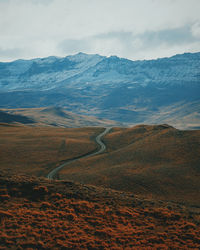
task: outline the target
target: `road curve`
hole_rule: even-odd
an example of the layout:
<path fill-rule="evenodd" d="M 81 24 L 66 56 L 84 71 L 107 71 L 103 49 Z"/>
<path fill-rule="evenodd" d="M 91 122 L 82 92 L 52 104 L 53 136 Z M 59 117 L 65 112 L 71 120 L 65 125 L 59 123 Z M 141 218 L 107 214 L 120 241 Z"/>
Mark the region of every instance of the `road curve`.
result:
<path fill-rule="evenodd" d="M 81 159 L 97 155 L 105 151 L 106 147 L 106 145 L 101 141 L 102 137 L 106 135 L 111 129 L 111 127 L 110 127 L 108 128 L 107 128 L 95 138 L 96 143 L 99 144 L 100 148 L 96 152 L 89 154 L 78 157 L 71 160 L 69 160 L 57 167 L 50 172 L 49 173 L 47 176 L 48 179 L 53 180 L 55 176 L 61 169 L 67 165 L 80 159 Z"/>

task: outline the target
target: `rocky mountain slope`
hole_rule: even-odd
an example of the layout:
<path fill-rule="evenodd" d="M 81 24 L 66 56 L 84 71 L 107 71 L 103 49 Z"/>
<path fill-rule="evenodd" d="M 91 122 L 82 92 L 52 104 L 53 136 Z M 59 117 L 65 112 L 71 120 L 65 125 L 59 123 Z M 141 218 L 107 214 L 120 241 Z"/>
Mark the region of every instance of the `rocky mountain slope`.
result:
<path fill-rule="evenodd" d="M 200 122 L 200 115 L 199 113 L 200 101 L 199 95 L 200 91 L 200 53 L 187 53 L 180 55 L 176 55 L 170 58 L 164 58 L 155 60 L 133 61 L 114 56 L 108 57 L 97 55 L 89 55 L 82 53 L 70 56 L 64 58 L 52 57 L 29 60 L 19 60 L 8 63 L 0 63 L 0 108 L 12 108 L 52 106 L 59 106 L 79 114 L 97 115 L 96 116 L 134 124 L 144 122 L 148 123 L 161 122 L 168 122 L 180 128 L 187 128 L 198 127 Z"/>

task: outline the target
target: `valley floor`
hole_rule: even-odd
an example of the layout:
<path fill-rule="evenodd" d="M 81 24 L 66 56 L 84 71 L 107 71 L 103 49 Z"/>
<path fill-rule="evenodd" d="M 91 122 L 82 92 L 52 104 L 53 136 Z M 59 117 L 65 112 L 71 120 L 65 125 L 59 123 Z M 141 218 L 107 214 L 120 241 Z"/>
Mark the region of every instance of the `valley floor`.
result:
<path fill-rule="evenodd" d="M 0 180 L 0 249 L 121 249 L 200 249 L 200 243 L 199 163 L 200 143 L 200 131 L 181 131 L 167 125 L 152 126 L 142 125 L 131 128 L 112 128 L 103 139 L 106 151 L 101 154 L 73 162 L 59 172 L 59 177 L 63 180 L 49 180 L 43 177 L 57 166 L 69 160 L 98 150 L 94 139 L 106 129 L 94 127 L 72 129 L 58 128 L 32 127 L 17 125 L 0 124 L 1 149 Z"/>

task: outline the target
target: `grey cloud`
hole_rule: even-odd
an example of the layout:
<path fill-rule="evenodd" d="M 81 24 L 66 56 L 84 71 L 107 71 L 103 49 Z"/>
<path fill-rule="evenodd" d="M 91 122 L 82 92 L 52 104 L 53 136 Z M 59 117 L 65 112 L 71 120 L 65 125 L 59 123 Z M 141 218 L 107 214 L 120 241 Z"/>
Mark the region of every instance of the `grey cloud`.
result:
<path fill-rule="evenodd" d="M 173 29 L 169 29 L 158 31 L 148 31 L 141 34 L 139 34 L 135 35 L 134 32 L 113 32 L 102 34 L 95 36 L 96 39 L 111 39 L 115 38 L 125 44 L 129 44 L 130 43 L 136 39 L 140 39 L 144 45 L 153 46 L 158 45 L 161 43 L 169 44 L 170 45 L 183 44 L 197 41 L 199 40 L 197 37 L 193 36 L 191 31 L 192 25 L 188 25 L 179 28 Z"/>
<path fill-rule="evenodd" d="M 1 36 L 0 43 L 0 53 L 1 59 L 10 60 L 25 57 L 27 58 L 48 56 L 53 54 L 60 56 L 81 51 L 87 53 L 96 53 L 104 55 L 116 55 L 133 59 L 156 58 L 162 56 L 169 56 L 173 54 L 190 50 L 192 52 L 200 50 L 200 18 L 199 14 L 200 0 L 110 0 L 7 0 L 0 0 L 0 32 Z M 9 49 L 9 48 L 21 47 L 19 49 Z"/>
<path fill-rule="evenodd" d="M 41 0 L 43 1 L 39 0 L 32 0 L 30 1 L 34 4 L 38 4 L 47 5 L 51 4 L 54 0 Z"/>
<path fill-rule="evenodd" d="M 133 34 L 132 32 L 117 31 L 119 32 L 110 32 L 102 34 L 97 34 L 99 35 L 94 36 L 94 38 L 105 39 L 113 38 L 117 38 L 121 40 L 130 39 L 131 36 L 132 38 Z"/>
<path fill-rule="evenodd" d="M 52 3 L 53 2 L 55 1 L 53 0 L 41 0 L 43 1 L 39 0 L 18 0 L 18 3 L 21 4 L 25 4 L 23 3 L 27 2 L 25 3 L 30 2 L 34 4 L 48 5 Z M 17 0 L 0 0 L 0 3 L 6 3 L 10 2 L 8 3 L 13 3 L 17 1 Z"/>
<path fill-rule="evenodd" d="M 187 46 L 199 41 L 198 37 L 193 36 L 191 29 L 192 29 L 192 24 L 190 25 L 186 25 L 182 27 L 173 29 L 168 29 L 157 31 L 149 31 L 139 34 L 134 34 L 134 32 L 123 32 L 125 31 L 103 33 L 93 36 L 85 38 L 79 40 L 67 39 L 61 42 L 58 47 L 60 51 L 66 54 L 69 53 L 85 52 L 86 53 L 104 53 L 103 46 L 107 42 L 109 42 L 109 47 L 106 52 L 111 55 L 111 54 L 115 55 L 117 50 L 119 56 L 124 57 L 130 58 L 137 55 L 138 52 L 145 51 L 144 54 L 149 50 L 155 50 L 162 47 L 163 44 L 166 48 L 170 48 L 178 46 L 185 46 L 187 49 Z M 102 45 L 100 47 L 95 47 L 97 43 Z M 118 48 L 116 49 L 116 45 Z"/>
<path fill-rule="evenodd" d="M 24 50 L 19 48 L 6 49 L 0 48 L 0 58 L 12 57 L 11 58 L 21 57 L 21 56 L 24 52 Z"/>
<path fill-rule="evenodd" d="M 191 25 L 187 25 L 179 28 L 162 30 L 160 31 L 148 31 L 141 34 L 139 34 L 135 35 L 133 31 L 133 33 L 129 32 L 112 32 L 96 36 L 95 38 L 100 39 L 114 39 L 112 38 L 118 39 L 123 46 L 125 51 L 126 50 L 133 51 L 134 49 L 135 44 L 134 41 L 137 41 L 138 45 L 140 49 L 150 48 L 154 48 L 163 44 L 167 46 L 185 45 L 190 44 L 195 42 L 199 42 L 199 41 L 198 37 L 193 36 L 192 31 L 192 23 Z"/>
<path fill-rule="evenodd" d="M 85 53 L 89 52 L 90 48 L 90 40 L 86 39 L 77 40 L 75 39 L 66 39 L 59 43 L 57 47 L 58 47 L 58 50 L 62 53 L 68 54 L 71 53 L 81 52 L 85 52 Z"/>
<path fill-rule="evenodd" d="M 193 36 L 191 32 L 191 26 L 187 25 L 188 26 L 180 27 L 181 28 L 163 30 L 155 32 L 146 32 L 141 35 L 137 36 L 143 41 L 143 44 L 149 47 L 153 47 L 158 45 L 162 43 L 168 44 L 168 45 L 185 44 L 197 41 L 199 40 Z"/>

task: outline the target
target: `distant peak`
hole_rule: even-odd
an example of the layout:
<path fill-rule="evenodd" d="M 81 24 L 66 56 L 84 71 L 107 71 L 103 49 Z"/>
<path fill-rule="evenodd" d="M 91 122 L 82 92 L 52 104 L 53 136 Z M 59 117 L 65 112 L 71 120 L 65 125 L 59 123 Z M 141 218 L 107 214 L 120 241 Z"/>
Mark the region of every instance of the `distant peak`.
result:
<path fill-rule="evenodd" d="M 49 107 L 44 108 L 40 111 L 43 112 L 52 112 L 63 111 L 65 110 L 61 107 L 57 106 L 51 106 Z"/>
<path fill-rule="evenodd" d="M 78 53 L 74 55 L 81 56 L 88 56 L 88 54 L 81 52 Z"/>
<path fill-rule="evenodd" d="M 108 58 L 113 59 L 119 59 L 119 57 L 115 55 L 112 55 Z"/>
<path fill-rule="evenodd" d="M 81 62 L 82 61 L 94 59 L 100 60 L 99 59 L 104 57 L 97 54 L 88 54 L 81 52 L 78 53 L 73 55 L 71 55 L 67 56 L 67 58 L 73 61 Z"/>
<path fill-rule="evenodd" d="M 81 52 L 80 52 L 72 55 L 69 56 L 71 57 L 73 57 L 76 58 L 74 57 L 78 58 L 87 57 L 91 55 Z"/>

